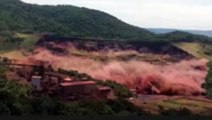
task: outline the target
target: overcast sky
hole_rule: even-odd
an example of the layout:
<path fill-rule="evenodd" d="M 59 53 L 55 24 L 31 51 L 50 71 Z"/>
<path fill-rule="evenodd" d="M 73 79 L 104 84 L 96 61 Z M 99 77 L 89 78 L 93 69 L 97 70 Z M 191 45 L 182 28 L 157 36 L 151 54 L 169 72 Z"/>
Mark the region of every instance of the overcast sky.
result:
<path fill-rule="evenodd" d="M 138 26 L 148 28 L 168 28 L 189 29 L 212 30 L 212 0 L 21 0 L 28 3 L 34 3 L 43 5 L 47 5 L 68 4 L 77 6 L 81 7 L 85 7 L 100 10 L 109 13 L 126 22 Z"/>

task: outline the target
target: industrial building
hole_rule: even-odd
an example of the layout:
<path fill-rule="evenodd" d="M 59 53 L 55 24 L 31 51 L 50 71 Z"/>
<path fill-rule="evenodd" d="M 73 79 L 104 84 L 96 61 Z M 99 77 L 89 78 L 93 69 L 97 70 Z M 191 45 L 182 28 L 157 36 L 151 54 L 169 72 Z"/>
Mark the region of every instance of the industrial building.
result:
<path fill-rule="evenodd" d="M 83 78 L 80 80 L 76 80 L 67 75 L 60 73 L 52 71 L 45 70 L 41 65 L 27 64 L 23 64 L 11 63 L 9 62 L 4 64 L 9 68 L 13 68 L 14 72 L 15 70 L 17 75 L 16 77 L 20 75 L 23 77 L 26 82 L 30 83 L 33 89 L 33 93 L 34 93 L 39 96 L 42 94 L 46 94 L 54 96 L 57 96 L 64 100 L 80 100 L 99 99 L 108 99 L 113 98 L 113 90 L 109 87 L 103 86 L 99 86 L 96 82 L 88 80 L 84 80 Z"/>
<path fill-rule="evenodd" d="M 113 94 L 113 92 L 111 88 L 104 86 L 100 86 L 95 83 L 97 82 L 91 81 L 76 81 L 71 78 L 68 76 L 58 73 L 46 73 L 43 77 L 41 76 L 32 76 L 31 80 L 31 84 L 33 87 L 34 88 L 33 91 L 36 92 L 42 93 L 41 91 L 43 91 L 43 93 L 46 93 L 57 95 L 62 99 L 65 100 L 79 100 L 98 99 L 108 99 L 112 98 Z"/>
<path fill-rule="evenodd" d="M 62 96 L 63 98 L 71 100 L 78 99 L 109 99 L 112 94 L 112 90 L 108 87 L 99 86 L 93 81 L 77 81 L 73 82 L 70 82 L 60 83 L 61 90 Z"/>

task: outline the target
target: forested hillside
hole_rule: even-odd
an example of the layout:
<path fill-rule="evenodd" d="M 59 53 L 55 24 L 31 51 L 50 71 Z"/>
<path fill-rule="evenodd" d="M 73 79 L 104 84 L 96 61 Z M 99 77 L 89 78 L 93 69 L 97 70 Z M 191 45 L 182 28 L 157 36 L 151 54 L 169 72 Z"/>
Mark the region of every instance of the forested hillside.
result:
<path fill-rule="evenodd" d="M 210 30 L 180 30 L 179 28 L 179 32 L 180 31 L 186 32 L 199 35 L 209 36 L 207 37 L 212 37 L 212 31 Z M 173 32 L 177 30 L 178 29 L 173 29 L 159 28 L 148 28 L 148 30 L 156 34 L 163 34 Z"/>
<path fill-rule="evenodd" d="M 163 34 L 158 35 L 158 39 L 169 41 L 211 41 L 212 39 L 212 38 L 202 35 L 197 35 L 185 32 L 179 31 L 174 31 L 174 32 Z"/>
<path fill-rule="evenodd" d="M 160 36 L 154 34 L 144 29 L 130 25 L 106 13 L 99 11 L 86 8 L 82 8 L 69 5 L 47 6 L 42 6 L 33 4 L 29 4 L 22 2 L 19 0 L 0 0 L 0 33 L 11 32 L 19 32 L 36 33 L 55 34 L 63 36 L 73 37 L 88 38 L 115 39 L 128 40 L 179 40 L 189 39 L 204 40 L 208 40 L 209 38 L 203 36 L 199 36 L 182 32 L 177 32 L 170 33 Z"/>
<path fill-rule="evenodd" d="M 136 40 L 140 39 L 145 40 L 149 40 L 154 38 L 154 34 L 146 30 L 136 27 L 130 25 L 125 23 L 118 19 L 108 14 L 95 10 L 85 8 L 81 8 L 73 6 L 67 6 L 63 5 L 55 6 L 43 6 L 28 4 L 22 2 L 18 0 L 0 0 L 0 31 L 5 31 L 28 32 L 35 32 L 54 33 L 59 34 L 65 36 L 90 37 L 100 38 L 117 39 L 131 39 Z"/>

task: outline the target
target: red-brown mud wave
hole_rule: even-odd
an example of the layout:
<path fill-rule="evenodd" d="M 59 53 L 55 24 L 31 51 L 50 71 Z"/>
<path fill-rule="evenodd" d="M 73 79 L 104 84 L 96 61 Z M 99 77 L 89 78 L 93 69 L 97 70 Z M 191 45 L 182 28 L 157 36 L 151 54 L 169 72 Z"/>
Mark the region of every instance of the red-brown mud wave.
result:
<path fill-rule="evenodd" d="M 200 86 L 205 82 L 205 78 L 207 74 L 207 60 L 203 59 L 199 59 L 183 60 L 177 63 L 171 63 L 167 65 L 154 65 L 147 62 L 135 60 L 125 61 L 110 61 L 106 63 L 101 62 L 97 61 L 87 58 L 82 58 L 74 56 L 61 56 L 53 55 L 50 51 L 46 50 L 40 50 L 37 54 L 30 56 L 25 62 L 47 61 L 51 65 L 56 68 L 61 68 L 69 70 L 70 69 L 76 70 L 80 72 L 88 74 L 95 78 L 105 80 L 113 80 L 117 82 L 125 85 L 133 89 L 137 89 L 140 93 L 153 94 L 179 95 L 199 95 L 205 93 L 205 90 Z"/>

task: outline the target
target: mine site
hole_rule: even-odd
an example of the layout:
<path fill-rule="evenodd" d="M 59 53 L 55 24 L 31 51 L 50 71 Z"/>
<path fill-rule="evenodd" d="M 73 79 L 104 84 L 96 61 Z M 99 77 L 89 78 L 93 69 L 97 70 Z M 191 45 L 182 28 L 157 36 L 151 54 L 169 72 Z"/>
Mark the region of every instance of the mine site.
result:
<path fill-rule="evenodd" d="M 180 95 L 205 95 L 205 90 L 200 86 L 204 83 L 207 73 L 207 59 L 197 59 L 193 56 L 178 48 L 170 45 L 167 43 L 161 43 L 163 45 L 155 46 L 150 43 L 134 42 L 136 43 L 122 43 L 122 44 L 110 42 L 99 42 L 91 41 L 81 42 L 81 43 L 76 40 L 68 40 L 64 42 L 59 42 L 53 38 L 49 41 L 45 40 L 38 42 L 37 47 L 32 54 L 26 57 L 27 58 L 19 61 L 23 63 L 35 64 L 41 62 L 51 66 L 56 69 L 61 68 L 67 70 L 75 70 L 81 73 L 85 73 L 97 79 L 104 80 L 113 80 L 119 83 L 127 86 L 131 89 L 136 89 L 137 93 L 148 94 Z"/>
<path fill-rule="evenodd" d="M 2 54 L 2 63 L 5 64 L 8 69 L 6 76 L 8 80 L 18 80 L 25 81 L 26 84 L 31 84 L 35 95 L 47 94 L 53 96 L 58 96 L 61 100 L 70 101 L 93 100 L 97 100 L 116 99 L 117 97 L 113 89 L 109 86 L 99 84 L 99 82 L 111 81 L 127 87 L 132 95 L 131 97 L 126 97 L 127 100 L 135 105 L 152 114 L 158 114 L 160 107 L 165 108 L 180 109 L 185 104 L 186 108 L 197 114 L 203 113 L 207 115 L 211 114 L 204 111 L 210 111 L 212 107 L 212 101 L 206 97 L 206 90 L 202 87 L 205 83 L 208 72 L 208 60 L 204 58 L 198 58 L 173 44 L 166 42 L 162 42 L 155 44 L 151 42 L 115 42 L 108 40 L 84 39 L 76 38 L 65 38 L 46 35 L 40 38 L 37 42 L 32 52 L 27 52 L 23 50 L 19 50 L 23 56 L 21 57 L 4 58 L 10 55 Z M 74 73 L 67 73 L 71 70 Z M 192 106 L 189 102 L 192 101 Z"/>
<path fill-rule="evenodd" d="M 164 116 L 172 119 L 173 116 L 180 116 L 201 117 L 212 116 L 212 38 L 211 23 L 212 17 L 209 13 L 212 9 L 212 2 L 205 0 L 200 1 L 194 0 L 134 0 L 130 1 L 124 0 L 48 0 L 0 0 L 0 115 L 19 116 L 36 115 L 40 116 L 44 115 L 61 116 L 97 116 L 101 115 L 118 116 L 151 116 Z"/>

